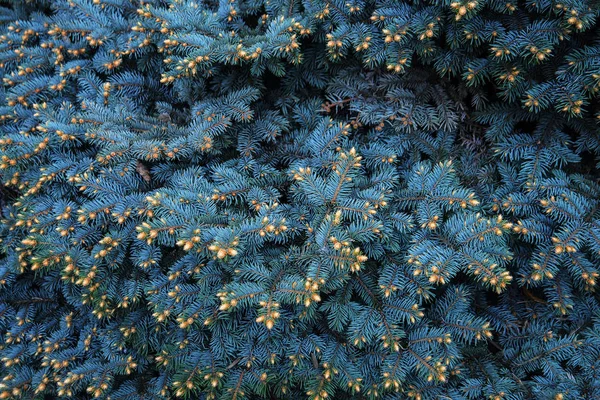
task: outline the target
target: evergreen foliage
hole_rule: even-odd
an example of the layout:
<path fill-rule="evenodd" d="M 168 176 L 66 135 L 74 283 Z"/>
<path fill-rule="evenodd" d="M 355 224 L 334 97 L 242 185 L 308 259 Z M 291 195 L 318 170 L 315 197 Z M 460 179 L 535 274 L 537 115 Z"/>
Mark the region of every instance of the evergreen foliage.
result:
<path fill-rule="evenodd" d="M 0 5 L 0 173 L 2 177 L 0 239 L 0 398 L 205 399 L 428 399 L 553 400 L 600 399 L 600 297 L 597 290 L 600 264 L 600 54 L 599 1 L 593 0 L 27 0 L 9 0 Z"/>

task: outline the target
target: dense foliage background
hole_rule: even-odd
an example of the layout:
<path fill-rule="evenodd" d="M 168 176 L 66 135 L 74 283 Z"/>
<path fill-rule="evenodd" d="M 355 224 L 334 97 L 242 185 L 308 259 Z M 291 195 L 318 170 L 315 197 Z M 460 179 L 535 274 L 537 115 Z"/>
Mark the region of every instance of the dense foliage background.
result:
<path fill-rule="evenodd" d="M 0 68 L 3 79 L 0 100 L 1 247 L 0 258 L 0 398 L 209 399 L 552 399 L 600 399 L 600 298 L 597 291 L 600 261 L 600 103 L 600 34 L 597 0 L 219 0 L 11 0 L 0 6 Z"/>

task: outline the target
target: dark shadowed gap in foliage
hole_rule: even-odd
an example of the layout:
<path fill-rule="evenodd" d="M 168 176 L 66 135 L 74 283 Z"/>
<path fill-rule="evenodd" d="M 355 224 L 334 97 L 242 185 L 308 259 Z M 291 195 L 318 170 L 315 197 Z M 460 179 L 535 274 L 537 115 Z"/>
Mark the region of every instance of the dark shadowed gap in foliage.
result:
<path fill-rule="evenodd" d="M 546 302 L 546 296 L 543 290 L 543 288 L 537 287 L 522 287 L 521 290 L 526 300 L 529 301 L 542 304 Z"/>
<path fill-rule="evenodd" d="M 273 74 L 270 70 L 266 69 L 261 78 L 262 81 L 265 88 L 267 92 L 277 92 L 281 87 L 281 82 L 282 78 L 277 76 Z"/>
<path fill-rule="evenodd" d="M 259 10 L 254 13 L 256 14 L 251 14 L 247 15 L 244 17 L 244 21 L 247 27 L 251 29 L 256 29 L 258 26 L 262 15 L 265 14 L 265 9 L 263 5 Z"/>
<path fill-rule="evenodd" d="M 580 169 L 582 174 L 591 174 L 594 172 L 596 164 L 600 162 L 600 158 L 592 153 L 588 151 L 584 151 L 579 154 L 581 158 L 581 162 L 575 167 Z M 596 182 L 600 182 L 600 175 L 596 175 Z"/>
<path fill-rule="evenodd" d="M 520 133 L 518 132 L 527 133 L 531 133 L 535 131 L 537 127 L 538 122 L 536 121 L 520 121 L 515 124 L 514 131 L 515 132 Z"/>
<path fill-rule="evenodd" d="M 0 218 L 4 216 L 4 208 L 13 203 L 19 196 L 19 194 L 14 188 L 3 185 L 0 185 Z"/>

